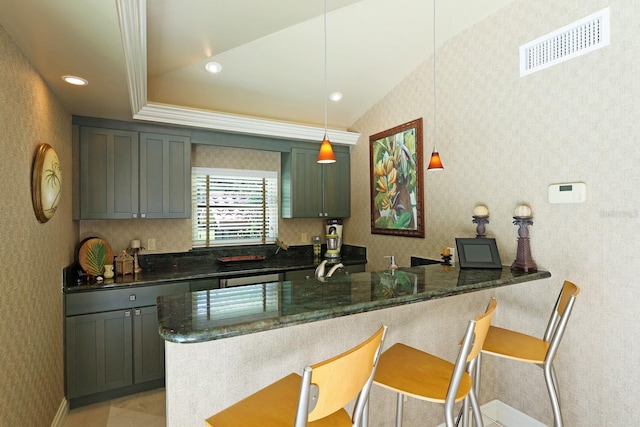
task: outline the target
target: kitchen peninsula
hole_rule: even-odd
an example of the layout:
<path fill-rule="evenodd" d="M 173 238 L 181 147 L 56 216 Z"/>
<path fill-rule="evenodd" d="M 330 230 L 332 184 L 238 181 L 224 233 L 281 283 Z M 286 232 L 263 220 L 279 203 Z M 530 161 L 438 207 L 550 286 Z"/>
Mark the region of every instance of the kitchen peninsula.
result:
<path fill-rule="evenodd" d="M 464 269 L 436 264 L 427 266 L 342 275 L 322 280 L 312 279 L 265 283 L 238 288 L 203 291 L 159 297 L 157 301 L 161 337 L 165 338 L 167 411 L 167 426 L 200 425 L 205 418 L 289 373 L 301 371 L 304 366 L 326 359 L 356 344 L 382 324 L 390 327 L 386 346 L 401 341 L 422 347 L 429 342 L 441 340 L 440 333 L 445 332 L 447 339 L 457 342 L 468 320 L 483 310 L 494 288 L 509 285 L 529 285 L 531 281 L 548 278 L 552 275 L 545 271 L 526 273 L 513 271 L 506 267 L 499 269 Z M 372 412 L 381 410 L 372 404 Z"/>

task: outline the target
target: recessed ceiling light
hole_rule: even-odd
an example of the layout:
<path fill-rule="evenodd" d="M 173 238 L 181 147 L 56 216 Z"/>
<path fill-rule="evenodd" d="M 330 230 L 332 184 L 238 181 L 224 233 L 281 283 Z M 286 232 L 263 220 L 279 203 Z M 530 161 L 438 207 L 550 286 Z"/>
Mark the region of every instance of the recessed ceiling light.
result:
<path fill-rule="evenodd" d="M 211 61 L 213 62 L 210 62 L 206 63 L 205 68 L 208 72 L 215 74 L 221 72 L 222 70 L 222 66 L 220 63 Z"/>
<path fill-rule="evenodd" d="M 84 86 L 88 85 L 88 81 L 87 80 L 80 77 L 70 75 L 66 75 L 61 78 L 66 82 L 70 84 L 80 86 Z"/>
<path fill-rule="evenodd" d="M 343 98 L 343 94 L 340 92 L 333 92 L 329 97 L 330 100 L 335 102 L 339 101 Z"/>

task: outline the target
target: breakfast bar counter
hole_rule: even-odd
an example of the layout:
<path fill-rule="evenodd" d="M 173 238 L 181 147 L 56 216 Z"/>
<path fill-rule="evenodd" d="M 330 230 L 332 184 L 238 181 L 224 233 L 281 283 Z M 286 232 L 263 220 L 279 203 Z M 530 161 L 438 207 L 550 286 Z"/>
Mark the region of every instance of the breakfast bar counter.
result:
<path fill-rule="evenodd" d="M 457 353 L 459 341 L 469 320 L 484 311 L 490 297 L 504 292 L 525 295 L 531 286 L 548 286 L 551 273 L 544 271 L 529 273 L 513 271 L 508 267 L 494 270 L 467 270 L 437 264 L 427 266 L 334 276 L 323 281 L 312 279 L 277 282 L 159 297 L 157 301 L 160 333 L 165 339 L 166 405 L 167 426 L 203 426 L 204 419 L 292 372 L 300 373 L 305 366 L 330 358 L 361 342 L 383 324 L 389 327 L 385 344 L 386 348 L 400 341 L 453 359 Z M 370 427 L 392 424 L 394 419 L 395 395 L 373 387 L 370 398 Z M 425 412 L 414 413 L 408 405 L 405 422 L 408 426 L 424 423 Z M 439 405 L 427 405 L 430 419 L 433 426 L 442 418 Z M 484 377 L 493 375 L 492 361 L 483 364 Z"/>
<path fill-rule="evenodd" d="M 161 336 L 168 341 L 179 343 L 201 342 L 231 337 L 392 307 L 550 277 L 550 273 L 545 271 L 527 273 L 511 270 L 508 266 L 501 269 L 460 269 L 454 266 L 433 265 L 382 271 L 335 275 L 329 278 L 276 282 L 245 286 L 238 288 L 218 289 L 158 297 L 157 301 Z"/>

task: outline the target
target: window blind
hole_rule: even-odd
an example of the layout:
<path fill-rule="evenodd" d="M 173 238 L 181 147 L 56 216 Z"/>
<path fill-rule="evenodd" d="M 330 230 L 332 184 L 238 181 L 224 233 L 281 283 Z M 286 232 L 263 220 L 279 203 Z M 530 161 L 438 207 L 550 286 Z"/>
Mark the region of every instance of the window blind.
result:
<path fill-rule="evenodd" d="M 278 196 L 277 171 L 262 171 L 206 168 L 194 167 L 192 171 L 192 241 L 193 247 L 255 243 L 265 243 L 276 239 L 278 232 Z"/>

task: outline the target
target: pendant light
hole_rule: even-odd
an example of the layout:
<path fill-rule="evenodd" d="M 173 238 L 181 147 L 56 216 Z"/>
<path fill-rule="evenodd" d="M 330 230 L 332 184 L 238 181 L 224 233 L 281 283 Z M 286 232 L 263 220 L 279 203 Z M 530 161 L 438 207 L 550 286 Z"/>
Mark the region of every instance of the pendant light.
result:
<path fill-rule="evenodd" d="M 317 160 L 317 163 L 335 163 L 336 159 L 332 149 L 331 143 L 327 136 L 327 103 L 328 95 L 327 72 L 327 31 L 326 27 L 327 7 L 327 1 L 324 0 L 324 134 Z"/>
<path fill-rule="evenodd" d="M 433 111 L 433 136 L 434 146 L 427 170 L 435 171 L 444 169 L 438 152 L 436 146 L 436 107 L 437 105 L 436 98 L 436 32 L 435 28 L 436 22 L 436 0 L 433 0 L 433 98 L 434 102 Z"/>

